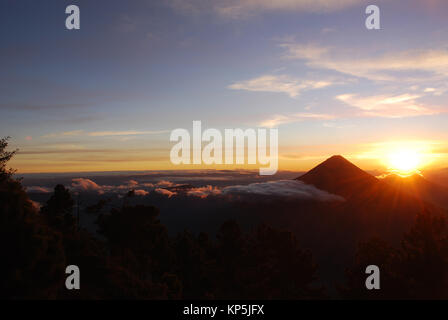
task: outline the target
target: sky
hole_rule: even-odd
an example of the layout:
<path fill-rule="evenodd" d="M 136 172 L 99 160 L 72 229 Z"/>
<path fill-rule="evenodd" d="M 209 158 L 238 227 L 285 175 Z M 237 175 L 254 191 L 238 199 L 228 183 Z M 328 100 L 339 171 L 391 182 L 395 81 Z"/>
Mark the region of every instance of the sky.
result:
<path fill-rule="evenodd" d="M 169 162 L 170 132 L 178 127 L 192 130 L 193 121 L 200 120 L 204 128 L 277 128 L 279 133 L 279 170 L 307 170 L 334 154 L 342 154 L 365 169 L 372 170 L 387 166 L 385 159 L 391 150 L 407 148 L 420 154 L 422 166 L 445 167 L 448 156 L 447 106 L 448 86 L 448 2 L 443 0 L 343 0 L 339 1 L 321 0 L 215 0 L 146 0 L 118 1 L 114 0 L 62 1 L 3 0 L 0 5 L 0 136 L 11 136 L 11 146 L 20 150 L 11 164 L 21 173 L 180 169 Z M 65 29 L 65 8 L 72 4 L 78 5 L 81 13 L 81 30 Z M 366 6 L 376 4 L 381 9 L 381 30 L 366 30 Z"/>

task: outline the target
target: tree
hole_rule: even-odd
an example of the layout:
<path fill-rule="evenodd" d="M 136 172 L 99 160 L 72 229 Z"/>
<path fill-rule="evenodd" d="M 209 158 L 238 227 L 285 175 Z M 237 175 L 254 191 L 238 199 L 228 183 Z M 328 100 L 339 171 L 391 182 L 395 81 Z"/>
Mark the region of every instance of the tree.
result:
<path fill-rule="evenodd" d="M 349 299 L 359 299 L 363 300 L 370 299 L 391 299 L 406 298 L 407 294 L 404 279 L 401 275 L 399 268 L 400 250 L 394 248 L 384 241 L 378 238 L 374 238 L 359 244 L 355 258 L 354 264 L 346 270 L 346 281 L 344 285 L 339 285 L 338 290 L 343 297 Z M 365 283 L 367 277 L 366 270 L 368 265 L 375 265 L 379 267 L 380 271 L 380 290 L 367 290 Z"/>
<path fill-rule="evenodd" d="M 249 274 L 254 274 L 251 285 L 253 291 L 248 296 L 252 298 L 258 297 L 262 299 L 300 299 L 323 298 L 323 288 L 315 286 L 317 266 L 314 262 L 311 252 L 301 248 L 298 241 L 292 232 L 285 230 L 278 229 L 265 225 L 260 225 L 254 232 L 249 243 L 249 259 L 251 267 Z"/>
<path fill-rule="evenodd" d="M 15 153 L 6 151 L 7 139 L 1 139 L 0 144 L 0 250 L 2 262 L 0 266 L 0 296 L 4 298 L 56 298 L 58 291 L 64 280 L 65 256 L 60 234 L 48 227 L 27 195 L 20 182 L 12 178 L 13 169 L 7 169 L 7 163 Z"/>
<path fill-rule="evenodd" d="M 65 186 L 58 184 L 54 189 L 54 193 L 47 202 L 46 205 L 41 208 L 41 214 L 47 218 L 50 225 L 60 230 L 61 232 L 72 231 L 75 229 L 76 225 L 73 215 L 74 200 L 73 200 L 69 190 L 64 187 Z"/>
<path fill-rule="evenodd" d="M 221 227 L 217 235 L 216 258 L 216 265 L 211 270 L 214 275 L 214 297 L 218 299 L 306 299 L 323 297 L 323 289 L 315 286 L 317 267 L 310 252 L 301 249 L 297 240 L 291 232 L 270 227 L 262 224 L 252 232 L 244 234 L 235 221 L 227 221 Z"/>
<path fill-rule="evenodd" d="M 399 271 L 404 279 L 406 279 L 407 289 L 412 298 L 425 299 L 448 299 L 448 229 L 445 217 L 435 216 L 427 214 L 422 214 L 417 217 L 414 225 L 410 231 L 406 233 L 402 242 L 402 246 L 399 264 Z"/>
<path fill-rule="evenodd" d="M 354 265 L 347 270 L 347 279 L 345 285 L 340 287 L 340 291 L 344 297 L 364 299 L 448 299 L 448 230 L 445 217 L 435 216 L 428 213 L 417 215 L 415 222 L 410 231 L 405 234 L 399 248 L 395 249 L 382 240 L 374 239 L 360 245 L 356 257 Z M 365 269 L 370 264 L 379 265 L 381 278 L 381 290 L 366 290 L 364 284 L 366 276 Z"/>
<path fill-rule="evenodd" d="M 119 264 L 123 266 L 135 274 L 139 279 L 149 280 L 156 285 L 165 286 L 168 296 L 172 298 L 179 298 L 181 293 L 181 287 L 176 275 L 173 273 L 175 257 L 173 248 L 166 229 L 158 220 L 159 210 L 152 206 L 136 205 L 138 206 L 125 206 L 120 209 L 112 209 L 111 213 L 107 215 L 102 215 L 98 216 L 99 233 L 106 237 L 111 250 L 112 258 Z"/>
<path fill-rule="evenodd" d="M 156 299 L 171 298 L 264 299 L 282 298 L 291 299 L 320 297 L 320 290 L 313 287 L 316 268 L 310 253 L 301 249 L 295 237 L 289 232 L 264 226 L 251 233 L 244 233 L 235 221 L 226 221 L 220 229 L 214 242 L 204 232 L 196 236 L 187 231 L 180 234 L 174 239 L 170 238 L 167 230 L 159 220 L 159 211 L 156 207 L 143 205 L 131 206 L 125 205 L 120 209 L 112 209 L 111 214 L 98 216 L 99 232 L 107 239 L 106 243 L 84 230 L 76 228 L 72 212 L 74 203 L 69 190 L 62 185 L 57 185 L 51 197 L 39 212 L 30 200 L 20 182 L 13 179 L 7 163 L 15 153 L 6 151 L 7 142 L 3 139 L 0 148 L 1 161 L 0 168 L 0 250 L 2 257 L 0 268 L 0 296 L 6 298 L 102 299 L 113 298 Z M 72 264 L 79 267 L 82 273 L 81 290 L 69 290 L 65 288 L 65 267 Z M 104 204 L 100 203 L 91 210 L 99 211 Z"/>
<path fill-rule="evenodd" d="M 13 169 L 7 168 L 7 164 L 17 152 L 19 150 L 8 151 L 6 150 L 8 146 L 8 141 L 11 137 L 0 138 L 0 181 L 3 181 L 9 179 L 15 171 Z"/>
<path fill-rule="evenodd" d="M 186 230 L 178 235 L 174 241 L 173 245 L 175 252 L 176 262 L 173 270 L 179 277 L 182 282 L 182 290 L 183 298 L 188 299 L 204 299 L 208 298 L 212 289 L 209 269 L 214 262 L 212 259 L 210 248 L 214 245 L 209 241 L 207 234 L 201 233 L 198 237 Z"/>

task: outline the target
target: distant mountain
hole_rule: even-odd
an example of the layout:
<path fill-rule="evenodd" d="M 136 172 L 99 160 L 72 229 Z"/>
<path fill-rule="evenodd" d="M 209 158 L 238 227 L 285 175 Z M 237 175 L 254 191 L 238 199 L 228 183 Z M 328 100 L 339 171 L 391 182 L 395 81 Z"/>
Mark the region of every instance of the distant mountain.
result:
<path fill-rule="evenodd" d="M 441 169 L 427 169 L 422 171 L 423 176 L 428 180 L 446 188 L 448 188 L 448 168 L 445 168 Z"/>
<path fill-rule="evenodd" d="M 394 174 L 391 174 L 381 180 L 401 191 L 406 192 L 424 201 L 432 203 L 443 208 L 448 208 L 448 188 L 439 185 L 428 180 L 422 176 L 417 174 L 410 176 L 406 177 L 402 177 Z"/>
<path fill-rule="evenodd" d="M 358 239 L 378 236 L 382 238 L 395 239 L 401 238 L 402 232 L 406 231 L 412 224 L 418 213 L 446 214 L 446 210 L 429 200 L 429 193 L 436 189 L 431 186 L 429 182 L 418 180 L 421 188 L 416 190 L 399 183 L 376 178 L 356 166 L 341 156 L 333 156 L 297 179 L 318 188 L 344 197 L 346 201 L 330 208 L 327 216 L 320 218 L 321 223 L 332 224 L 336 229 L 345 230 L 345 237 L 353 236 Z"/>
<path fill-rule="evenodd" d="M 336 155 L 328 159 L 303 175 L 296 179 L 299 180 L 323 190 L 345 197 L 347 199 L 365 190 L 371 189 L 374 185 L 378 183 L 378 179 L 367 173 L 356 166 L 340 155 Z"/>

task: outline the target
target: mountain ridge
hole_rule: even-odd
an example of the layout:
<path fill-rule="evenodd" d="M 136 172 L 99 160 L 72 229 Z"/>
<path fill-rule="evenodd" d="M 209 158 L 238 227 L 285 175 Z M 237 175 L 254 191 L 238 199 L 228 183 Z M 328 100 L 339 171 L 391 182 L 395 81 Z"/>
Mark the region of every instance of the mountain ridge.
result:
<path fill-rule="evenodd" d="M 430 199 L 403 187 L 399 187 L 383 179 L 379 179 L 364 171 L 340 155 L 331 157 L 296 179 L 312 185 L 322 190 L 344 197 L 346 201 L 333 208 L 340 218 L 347 219 L 347 224 L 362 225 L 366 229 L 376 233 L 382 228 L 388 228 L 390 234 L 394 233 L 392 229 L 403 230 L 411 225 L 417 215 L 422 213 L 447 214 L 446 210 L 437 203 L 429 201 Z"/>
<path fill-rule="evenodd" d="M 396 189 L 406 192 L 424 201 L 432 203 L 438 206 L 443 208 L 448 209 L 448 188 L 428 180 L 424 177 L 418 174 L 415 174 L 411 176 L 403 177 L 399 176 L 395 174 L 391 174 L 380 180 L 392 186 Z"/>
<path fill-rule="evenodd" d="M 313 185 L 318 188 L 332 193 L 338 195 L 342 196 L 347 199 L 365 190 L 372 188 L 375 184 L 380 183 L 378 179 L 358 167 L 340 155 L 334 155 L 318 165 L 306 173 L 295 179 Z"/>

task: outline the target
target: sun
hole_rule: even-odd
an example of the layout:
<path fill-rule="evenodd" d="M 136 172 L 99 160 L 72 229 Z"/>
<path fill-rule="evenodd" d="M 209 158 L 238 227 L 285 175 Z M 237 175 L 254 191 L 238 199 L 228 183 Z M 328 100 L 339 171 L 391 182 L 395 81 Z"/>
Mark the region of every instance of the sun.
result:
<path fill-rule="evenodd" d="M 393 150 L 389 153 L 387 157 L 388 169 L 392 172 L 398 174 L 402 176 L 407 176 L 411 175 L 415 173 L 419 173 L 419 168 L 422 163 L 422 154 L 416 150 L 408 149 L 396 149 L 398 150 Z"/>
<path fill-rule="evenodd" d="M 376 144 L 374 148 L 372 148 L 372 157 L 376 157 L 380 162 L 382 167 L 387 170 L 384 174 L 395 174 L 403 177 L 407 177 L 416 174 L 422 175 L 422 171 L 438 162 L 438 155 L 435 151 L 439 146 L 440 142 L 436 141 L 418 140 L 399 140 L 397 141 L 387 141 Z"/>

